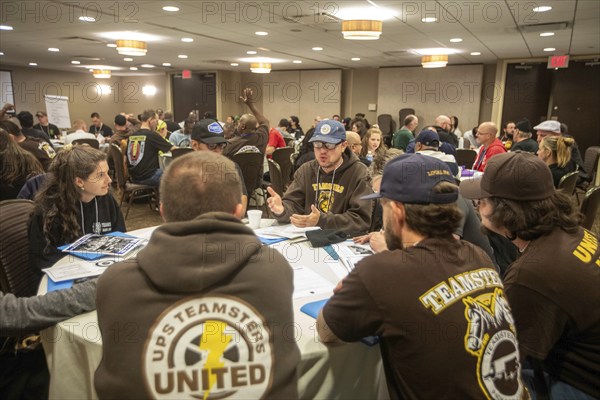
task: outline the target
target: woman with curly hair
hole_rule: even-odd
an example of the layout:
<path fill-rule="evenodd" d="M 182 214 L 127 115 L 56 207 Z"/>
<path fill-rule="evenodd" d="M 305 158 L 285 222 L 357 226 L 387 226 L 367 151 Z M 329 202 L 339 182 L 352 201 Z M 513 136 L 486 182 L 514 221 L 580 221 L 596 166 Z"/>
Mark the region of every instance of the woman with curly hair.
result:
<path fill-rule="evenodd" d="M 4 130 L 0 128 L 0 201 L 10 199 L 16 199 L 20 190 L 28 179 L 34 176 L 45 173 L 40 162 L 29 152 L 20 147 L 15 141 L 11 139 L 10 134 Z"/>
<path fill-rule="evenodd" d="M 57 247 L 73 242 L 83 235 L 91 233 L 104 234 L 115 231 L 125 232 L 126 228 L 123 216 L 113 196 L 109 194 L 111 179 L 108 174 L 107 154 L 85 145 L 66 146 L 56 157 L 51 165 L 46 182 L 35 198 L 36 208 L 29 225 L 30 263 L 34 270 L 41 273 L 41 269 L 50 267 L 63 256 Z"/>
<path fill-rule="evenodd" d="M 377 128 L 370 128 L 367 132 L 362 139 L 362 148 L 360 156 L 372 161 L 375 156 L 380 153 L 385 153 L 386 149 L 382 142 L 382 132 Z"/>
<path fill-rule="evenodd" d="M 576 170 L 576 166 L 575 162 L 571 160 L 571 151 L 574 144 L 574 139 L 560 136 L 547 136 L 539 143 L 538 157 L 548 165 L 553 177 L 554 186 L 557 188 L 561 178 L 565 175 Z"/>

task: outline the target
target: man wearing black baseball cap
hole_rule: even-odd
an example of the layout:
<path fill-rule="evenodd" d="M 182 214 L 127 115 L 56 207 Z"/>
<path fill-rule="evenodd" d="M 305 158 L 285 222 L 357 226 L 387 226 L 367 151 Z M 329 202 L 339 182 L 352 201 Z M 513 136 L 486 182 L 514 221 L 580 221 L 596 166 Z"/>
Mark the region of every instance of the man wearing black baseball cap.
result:
<path fill-rule="evenodd" d="M 191 146 L 194 151 L 211 151 L 222 156 L 223 150 L 228 144 L 228 142 L 224 137 L 224 131 L 220 123 L 213 119 L 203 119 L 192 128 L 191 139 Z M 241 215 L 245 215 L 248 201 L 248 195 L 242 172 L 238 164 L 233 162 L 238 172 L 242 188 L 242 198 L 241 202 L 243 207 Z"/>
<path fill-rule="evenodd" d="M 333 295 L 318 317 L 317 328 L 321 340 L 326 343 L 357 341 L 366 336 L 376 335 L 380 336 L 382 357 L 391 398 L 461 399 L 466 398 L 522 398 L 525 389 L 521 383 L 516 336 L 509 307 L 504 296 L 502 283 L 492 261 L 482 249 L 467 242 L 456 240 L 453 235 L 461 220 L 461 214 L 456 204 L 458 190 L 451 172 L 443 161 L 420 154 L 404 154 L 390 161 L 384 169 L 380 192 L 366 197 L 382 199 L 385 237 L 389 250 L 366 258 L 336 287 Z"/>
<path fill-rule="evenodd" d="M 552 399 L 573 398 L 579 399 L 600 398 L 599 376 L 600 366 L 600 253 L 597 236 L 579 226 L 578 210 L 567 196 L 555 190 L 551 173 L 546 164 L 533 154 L 521 152 L 500 154 L 490 160 L 482 178 L 461 182 L 460 191 L 465 198 L 480 199 L 479 209 L 484 227 L 508 238 L 518 247 L 521 255 L 507 270 L 504 280 L 507 298 L 512 308 L 519 339 L 521 358 L 531 360 L 540 377 L 536 382 L 544 382 L 542 371 L 546 373 L 546 382 Z"/>
<path fill-rule="evenodd" d="M 40 130 L 47 134 L 51 139 L 56 139 L 60 138 L 60 132 L 59 128 L 55 125 L 48 122 L 48 117 L 46 111 L 37 111 L 35 115 L 38 119 L 38 123 L 33 126 L 34 129 Z"/>

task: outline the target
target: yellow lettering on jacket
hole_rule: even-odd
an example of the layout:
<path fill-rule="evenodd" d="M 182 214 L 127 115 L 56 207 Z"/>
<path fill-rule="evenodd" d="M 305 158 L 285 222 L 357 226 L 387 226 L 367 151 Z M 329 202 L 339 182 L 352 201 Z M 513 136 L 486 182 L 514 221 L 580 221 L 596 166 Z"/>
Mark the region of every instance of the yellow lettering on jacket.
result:
<path fill-rule="evenodd" d="M 572 254 L 581 261 L 586 264 L 592 261 L 593 256 L 596 252 L 598 247 L 598 241 L 595 236 L 590 233 L 589 231 L 585 230 L 584 235 L 581 241 L 577 247 Z"/>

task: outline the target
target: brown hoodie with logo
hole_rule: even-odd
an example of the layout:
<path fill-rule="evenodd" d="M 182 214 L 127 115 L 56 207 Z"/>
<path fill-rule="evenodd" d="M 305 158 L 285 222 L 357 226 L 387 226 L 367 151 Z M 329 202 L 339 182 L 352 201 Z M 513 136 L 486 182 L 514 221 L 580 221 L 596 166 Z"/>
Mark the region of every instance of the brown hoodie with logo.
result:
<path fill-rule="evenodd" d="M 256 236 L 235 217 L 224 213 L 207 213 L 192 221 L 168 223 L 156 229 L 147 245 L 134 259 L 113 265 L 99 279 L 97 294 L 98 319 L 103 341 L 103 357 L 95 375 L 95 387 L 100 399 L 117 398 L 298 398 L 296 368 L 301 356 L 294 338 L 292 299 L 293 287 L 293 272 L 286 260 L 276 250 L 262 245 Z"/>

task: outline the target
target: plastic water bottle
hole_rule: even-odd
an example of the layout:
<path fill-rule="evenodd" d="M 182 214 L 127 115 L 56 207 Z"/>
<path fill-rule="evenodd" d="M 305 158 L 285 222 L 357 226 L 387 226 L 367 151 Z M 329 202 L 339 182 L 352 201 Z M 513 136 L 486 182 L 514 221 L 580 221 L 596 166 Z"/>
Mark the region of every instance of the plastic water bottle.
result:
<path fill-rule="evenodd" d="M 460 137 L 458 143 L 458 148 L 460 149 L 464 148 L 464 138 L 462 137 Z"/>

